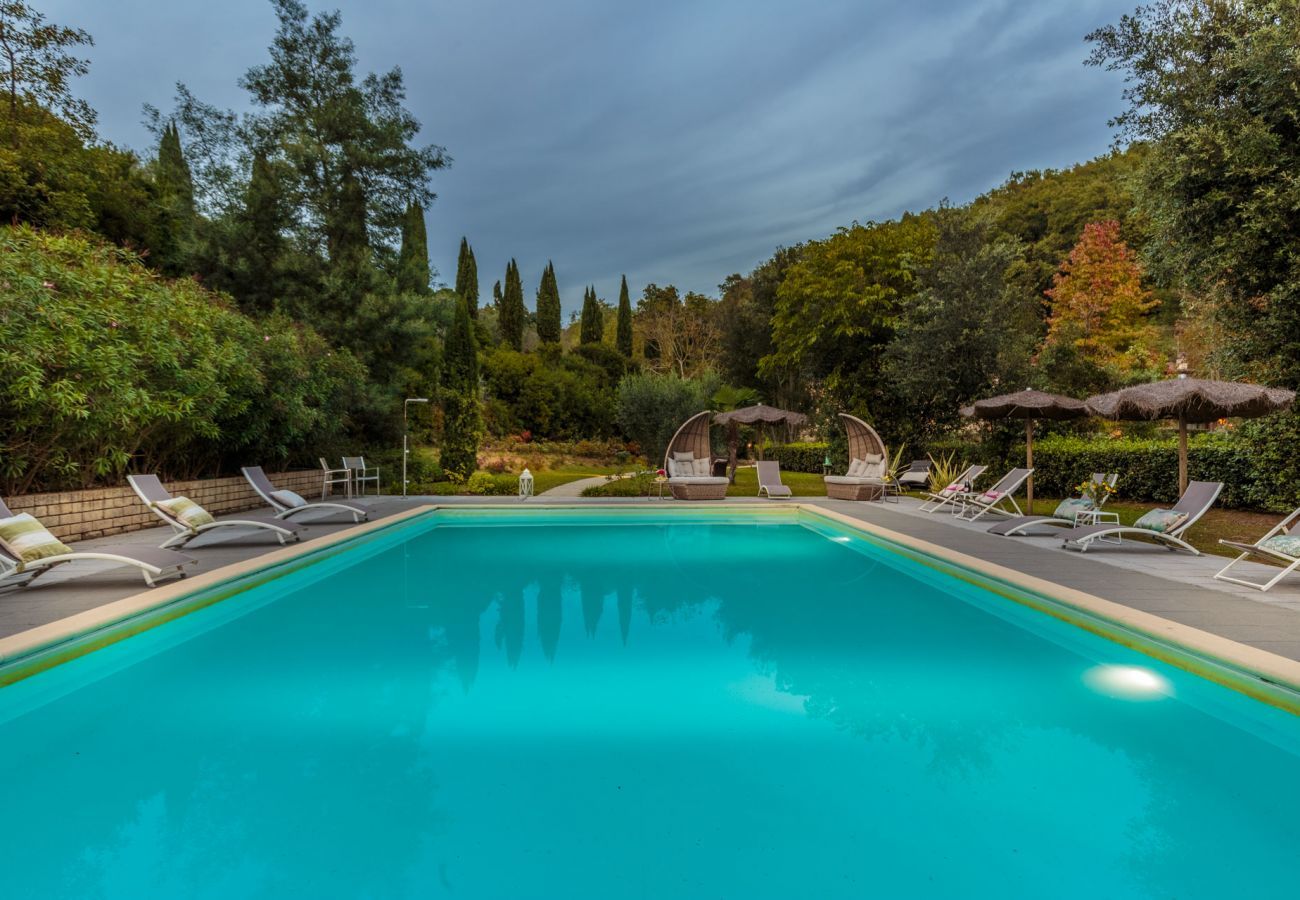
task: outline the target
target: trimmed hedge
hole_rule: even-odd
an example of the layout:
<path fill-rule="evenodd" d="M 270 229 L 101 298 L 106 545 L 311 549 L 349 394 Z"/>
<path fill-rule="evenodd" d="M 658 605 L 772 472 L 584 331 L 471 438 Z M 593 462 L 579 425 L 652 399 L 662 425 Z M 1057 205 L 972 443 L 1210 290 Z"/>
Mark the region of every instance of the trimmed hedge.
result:
<path fill-rule="evenodd" d="M 768 448 L 767 457 L 778 462 L 783 470 L 789 471 L 822 474 L 824 459 L 830 454 L 834 471 L 842 471 L 848 463 L 844 446 L 838 448 L 839 453 L 829 442 L 796 442 Z"/>

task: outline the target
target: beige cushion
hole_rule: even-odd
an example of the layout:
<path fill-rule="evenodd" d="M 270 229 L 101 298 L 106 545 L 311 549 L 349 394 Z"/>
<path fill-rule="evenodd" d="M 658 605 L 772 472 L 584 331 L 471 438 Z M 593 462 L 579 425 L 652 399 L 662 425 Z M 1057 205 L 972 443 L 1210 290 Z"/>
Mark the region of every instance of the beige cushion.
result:
<path fill-rule="evenodd" d="M 866 465 L 865 460 L 855 458 L 850 461 L 846 474 L 847 477 L 859 477 Z"/>
<path fill-rule="evenodd" d="M 684 476 L 669 479 L 671 483 L 684 484 L 709 485 L 727 484 L 730 481 L 725 477 Z"/>
<path fill-rule="evenodd" d="M 835 476 L 831 475 L 823 477 L 826 483 L 851 485 L 872 484 L 882 484 L 879 478 L 847 476 Z"/>
<path fill-rule="evenodd" d="M 698 458 L 693 461 L 693 470 L 692 474 L 697 477 L 706 477 L 711 475 L 711 459 L 706 457 Z"/>
<path fill-rule="evenodd" d="M 195 502 L 184 496 L 156 502 L 156 506 L 166 511 L 189 529 L 194 530 L 205 525 L 212 524 L 215 520 L 208 512 Z"/>

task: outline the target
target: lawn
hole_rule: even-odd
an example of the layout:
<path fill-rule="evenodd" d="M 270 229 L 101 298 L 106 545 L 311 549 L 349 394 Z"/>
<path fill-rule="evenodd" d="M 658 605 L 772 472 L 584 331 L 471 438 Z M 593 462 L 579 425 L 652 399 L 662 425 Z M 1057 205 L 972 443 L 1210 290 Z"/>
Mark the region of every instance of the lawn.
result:
<path fill-rule="evenodd" d="M 819 474 L 798 472 L 782 471 L 781 476 L 782 483 L 789 487 L 795 496 L 818 497 L 826 497 L 826 491 L 823 476 Z M 758 497 L 757 469 L 750 467 L 742 467 L 737 469 L 735 483 L 729 486 L 727 493 L 728 497 Z"/>

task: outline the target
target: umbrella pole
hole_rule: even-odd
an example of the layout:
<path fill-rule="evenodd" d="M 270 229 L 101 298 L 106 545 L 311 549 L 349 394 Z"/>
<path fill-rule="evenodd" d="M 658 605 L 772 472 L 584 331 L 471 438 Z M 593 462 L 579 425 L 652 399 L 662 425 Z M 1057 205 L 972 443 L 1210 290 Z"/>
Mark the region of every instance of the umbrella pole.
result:
<path fill-rule="evenodd" d="M 1026 419 L 1026 467 L 1033 470 L 1033 451 L 1032 447 L 1033 439 L 1033 419 Z M 1034 482 L 1032 470 L 1027 480 L 1027 514 L 1033 515 L 1034 491 Z"/>
<path fill-rule="evenodd" d="M 738 460 L 738 443 L 739 439 L 738 426 L 735 421 L 728 422 L 728 447 L 729 451 L 728 468 L 728 473 L 729 483 L 734 484 Z"/>
<path fill-rule="evenodd" d="M 1188 448 L 1187 423 L 1184 416 L 1179 416 L 1179 494 L 1180 498 L 1186 491 L 1188 482 Z"/>

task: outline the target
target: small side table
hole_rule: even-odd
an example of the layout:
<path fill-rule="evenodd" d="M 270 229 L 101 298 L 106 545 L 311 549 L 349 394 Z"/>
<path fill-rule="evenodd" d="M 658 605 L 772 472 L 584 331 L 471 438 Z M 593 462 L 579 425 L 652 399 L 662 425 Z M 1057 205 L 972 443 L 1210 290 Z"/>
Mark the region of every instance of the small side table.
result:
<path fill-rule="evenodd" d="M 658 491 L 658 499 L 660 500 L 671 499 L 671 494 L 666 498 L 664 494 L 665 489 L 668 485 L 668 478 L 656 478 L 653 482 L 657 485 Z"/>
<path fill-rule="evenodd" d="M 1095 508 L 1088 510 L 1081 510 L 1076 514 L 1075 521 L 1077 526 L 1108 524 L 1120 525 L 1119 513 Z M 1098 538 L 1098 540 L 1113 543 L 1122 543 L 1122 536 L 1116 535 L 1109 538 Z"/>

